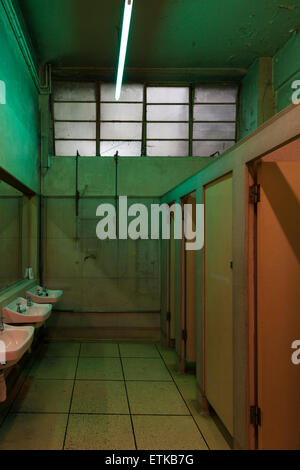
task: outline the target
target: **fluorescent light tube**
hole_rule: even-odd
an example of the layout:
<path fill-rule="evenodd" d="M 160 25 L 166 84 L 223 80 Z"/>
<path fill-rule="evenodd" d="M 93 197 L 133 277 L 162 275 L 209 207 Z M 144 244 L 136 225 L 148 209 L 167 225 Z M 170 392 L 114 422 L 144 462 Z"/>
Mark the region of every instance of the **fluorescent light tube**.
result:
<path fill-rule="evenodd" d="M 117 80 L 116 86 L 115 99 L 118 101 L 120 98 L 123 79 L 124 70 L 126 54 L 130 27 L 131 19 L 132 14 L 133 0 L 125 0 L 124 15 L 123 20 L 122 33 L 120 49 Z"/>

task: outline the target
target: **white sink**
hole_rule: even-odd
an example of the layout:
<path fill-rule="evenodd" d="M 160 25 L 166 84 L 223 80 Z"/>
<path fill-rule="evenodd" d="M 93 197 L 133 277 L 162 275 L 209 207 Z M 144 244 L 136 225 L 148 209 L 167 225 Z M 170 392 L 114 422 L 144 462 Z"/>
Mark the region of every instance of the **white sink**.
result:
<path fill-rule="evenodd" d="M 30 326 L 20 327 L 11 326 L 4 324 L 4 331 L 0 331 L 0 403 L 6 401 L 6 387 L 4 369 L 7 369 L 15 365 L 21 359 L 24 354 L 31 346 L 34 335 L 34 328 Z"/>
<path fill-rule="evenodd" d="M 52 309 L 52 304 L 37 304 L 32 302 L 31 306 L 27 306 L 27 301 L 23 298 L 18 298 L 7 306 L 3 308 L 2 313 L 3 321 L 8 324 L 23 324 L 29 324 L 33 326 L 38 327 L 42 326 L 49 317 L 51 313 Z M 19 304 L 21 310 L 22 311 L 18 312 L 18 304 Z"/>
<path fill-rule="evenodd" d="M 24 354 L 30 347 L 33 340 L 34 330 L 33 326 L 18 327 L 4 324 L 4 331 L 0 332 L 1 352 L 0 357 L 1 361 L 6 363 L 4 364 L 0 364 L 0 370 L 10 367 L 20 360 Z M 3 351 L 4 353 L 4 361 L 3 360 L 2 356 Z M 4 345 L 4 352 L 3 347 Z"/>
<path fill-rule="evenodd" d="M 30 298 L 33 302 L 40 304 L 50 304 L 55 305 L 62 296 L 64 291 L 60 290 L 48 290 L 48 289 L 44 292 L 42 287 L 40 286 L 36 286 L 26 292 L 26 296 Z"/>

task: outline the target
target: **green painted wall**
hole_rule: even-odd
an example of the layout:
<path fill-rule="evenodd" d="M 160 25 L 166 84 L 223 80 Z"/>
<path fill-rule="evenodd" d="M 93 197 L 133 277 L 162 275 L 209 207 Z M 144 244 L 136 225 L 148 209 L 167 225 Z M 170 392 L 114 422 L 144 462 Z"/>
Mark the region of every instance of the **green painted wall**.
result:
<path fill-rule="evenodd" d="M 287 43 L 279 50 L 273 58 L 273 71 L 270 58 L 262 58 L 255 61 L 249 69 L 247 74 L 242 81 L 240 104 L 240 138 L 245 137 L 256 129 L 265 121 L 288 106 L 292 104 L 292 95 L 295 90 L 291 88 L 293 82 L 300 79 L 300 34 L 295 32 Z M 274 94 L 272 91 L 273 86 Z"/>
<path fill-rule="evenodd" d="M 182 181 L 196 173 L 202 168 L 210 163 L 212 159 L 205 157 L 201 158 L 197 157 L 120 157 L 118 168 L 118 194 L 136 197 L 160 197 Z M 78 184 L 80 193 L 86 197 L 95 196 L 115 196 L 115 163 L 113 157 L 98 158 L 94 157 L 80 157 L 79 162 L 79 179 Z M 45 174 L 44 181 L 44 196 L 74 196 L 75 192 L 76 170 L 76 157 L 51 157 L 50 167 Z"/>
<path fill-rule="evenodd" d="M 274 58 L 274 85 L 276 93 L 277 109 L 277 113 L 292 103 L 292 94 L 294 91 L 291 86 L 295 80 L 300 80 L 300 34 L 295 32 L 289 41 L 277 53 Z"/>
<path fill-rule="evenodd" d="M 247 74 L 242 81 L 241 95 L 240 100 L 240 138 L 244 138 L 258 127 L 258 112 L 257 108 L 258 104 L 258 61 L 256 60 L 249 69 Z"/>
<path fill-rule="evenodd" d="M 39 188 L 39 114 L 38 93 L 33 82 L 24 59 L 14 36 L 2 5 L 0 3 L 0 45 L 1 57 L 0 80 L 4 82 L 6 86 L 6 104 L 0 104 L 0 127 L 1 131 L 0 150 L 0 165 L 6 170 L 32 189 L 38 192 Z"/>

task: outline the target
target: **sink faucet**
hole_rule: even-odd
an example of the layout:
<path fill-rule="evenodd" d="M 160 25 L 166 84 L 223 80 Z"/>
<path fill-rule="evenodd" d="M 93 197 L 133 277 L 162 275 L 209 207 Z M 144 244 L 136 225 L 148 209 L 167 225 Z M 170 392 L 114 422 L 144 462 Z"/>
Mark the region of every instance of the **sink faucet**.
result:
<path fill-rule="evenodd" d="M 43 287 L 43 293 L 47 298 L 48 296 L 49 295 L 46 287 Z"/>
<path fill-rule="evenodd" d="M 4 332 L 5 327 L 4 326 L 3 318 L 4 317 L 0 316 L 0 332 Z"/>
<path fill-rule="evenodd" d="M 31 307 L 33 304 L 33 302 L 32 302 L 30 297 L 26 297 L 27 303 L 27 307 Z"/>
<path fill-rule="evenodd" d="M 24 313 L 26 311 L 26 307 L 23 307 L 21 304 L 21 302 L 17 302 L 17 312 L 20 313 Z"/>

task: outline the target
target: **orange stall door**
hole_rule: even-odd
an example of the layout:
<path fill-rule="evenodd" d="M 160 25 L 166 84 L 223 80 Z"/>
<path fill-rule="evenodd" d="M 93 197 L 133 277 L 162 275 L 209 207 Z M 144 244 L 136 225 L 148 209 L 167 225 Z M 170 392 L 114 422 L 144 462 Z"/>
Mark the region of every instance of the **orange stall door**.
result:
<path fill-rule="evenodd" d="M 258 170 L 258 182 L 261 186 L 261 201 L 257 207 L 257 297 L 258 385 L 258 404 L 261 409 L 261 425 L 258 430 L 258 444 L 260 449 L 300 449 L 300 365 L 294 365 L 291 360 L 293 351 L 290 347 L 295 340 L 300 340 L 300 163 L 295 162 L 273 163 L 260 163 Z"/>

